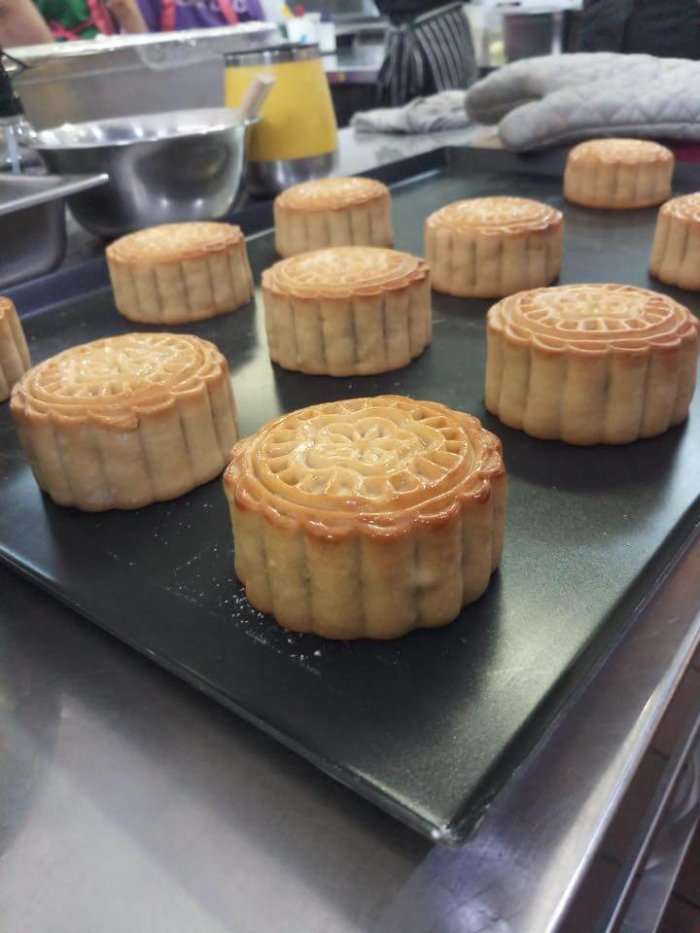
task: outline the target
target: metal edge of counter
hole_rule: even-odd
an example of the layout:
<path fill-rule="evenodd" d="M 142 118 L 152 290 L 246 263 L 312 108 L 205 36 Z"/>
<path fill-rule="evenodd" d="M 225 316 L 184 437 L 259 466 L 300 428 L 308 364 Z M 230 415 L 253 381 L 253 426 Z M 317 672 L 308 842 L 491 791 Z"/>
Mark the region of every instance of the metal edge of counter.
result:
<path fill-rule="evenodd" d="M 619 926 L 615 927 L 619 918 L 614 911 L 605 933 L 617 928 L 620 933 L 637 933 L 645 928 L 656 933 L 673 898 L 675 886 L 683 869 L 685 859 L 689 855 L 700 820 L 700 721 L 700 710 L 693 732 L 689 734 L 685 746 L 691 745 L 695 737 L 695 745 L 682 765 L 676 784 L 671 787 L 669 804 L 659 827 L 650 827 L 649 838 L 653 837 L 646 856 L 646 863 L 637 874 L 635 886 L 624 905 L 624 911 Z"/>
<path fill-rule="evenodd" d="M 644 918 L 650 919 L 655 911 L 656 917 L 649 930 L 656 931 L 700 816 L 700 709 L 691 726 L 679 738 L 658 785 L 647 817 L 640 828 L 641 841 L 625 862 L 609 916 L 603 933 L 629 933 L 643 928 Z M 666 861 L 665 872 L 656 871 Z"/>
<path fill-rule="evenodd" d="M 483 933 L 500 933 L 506 923 L 509 933 L 557 933 L 565 923 L 569 909 L 684 674 L 700 644 L 700 519 L 695 520 L 678 558 L 662 575 L 651 599 L 643 605 L 614 648 L 565 706 L 540 740 L 535 751 L 500 792 L 470 839 L 459 849 L 436 847 L 404 887 L 371 933 L 401 933 L 444 928 L 457 915 L 464 929 L 478 929 Z M 628 889 L 623 883 L 621 898 Z"/>

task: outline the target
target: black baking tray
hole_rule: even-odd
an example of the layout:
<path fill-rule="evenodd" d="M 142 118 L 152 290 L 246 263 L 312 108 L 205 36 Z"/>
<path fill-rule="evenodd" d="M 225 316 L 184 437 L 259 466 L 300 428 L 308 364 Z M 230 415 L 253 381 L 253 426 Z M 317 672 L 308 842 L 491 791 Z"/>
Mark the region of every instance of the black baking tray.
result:
<path fill-rule="evenodd" d="M 383 808 L 432 838 L 453 842 L 464 839 L 500 787 L 531 750 L 557 711 L 631 623 L 696 529 L 699 519 L 700 397 L 695 397 L 689 422 L 655 439 L 620 447 L 577 448 L 536 440 L 502 426 L 483 409 L 485 302 L 434 296 L 434 345 L 408 368 L 381 376 L 346 379 L 303 376 L 270 366 L 259 304 L 187 329 L 217 343 L 231 363 L 243 435 L 280 413 L 320 401 L 389 392 L 436 400 L 476 414 L 502 438 L 511 482 L 503 563 L 485 596 L 444 630 L 418 632 L 391 643 L 335 643 L 286 633 L 250 607 L 232 574 L 232 542 L 221 482 L 213 482 L 176 501 L 129 513 L 86 514 L 55 506 L 39 492 L 18 447 L 7 405 L 0 407 L 0 558 L 97 624 L 256 724 Z M 563 203 L 559 161 L 520 160 L 499 152 L 443 150 L 403 168 L 421 175 L 394 185 L 394 208 L 398 248 L 421 253 L 423 218 L 437 207 L 460 197 L 499 193 L 532 196 L 562 209 L 566 216 L 566 247 L 561 282 L 620 281 L 668 291 L 698 313 L 700 296 L 664 289 L 647 279 L 647 264 L 656 211 L 603 212 L 578 209 Z M 102 265 L 93 264 L 49 283 L 16 292 L 35 363 L 71 345 L 128 329 L 115 310 Z M 248 250 L 256 277 L 276 259 L 270 231 L 251 237 Z M 679 190 L 700 188 L 699 175 L 685 168 L 677 174 Z M 26 306 L 32 295 L 51 299 L 38 310 Z M 93 290 L 82 293 L 81 278 Z"/>

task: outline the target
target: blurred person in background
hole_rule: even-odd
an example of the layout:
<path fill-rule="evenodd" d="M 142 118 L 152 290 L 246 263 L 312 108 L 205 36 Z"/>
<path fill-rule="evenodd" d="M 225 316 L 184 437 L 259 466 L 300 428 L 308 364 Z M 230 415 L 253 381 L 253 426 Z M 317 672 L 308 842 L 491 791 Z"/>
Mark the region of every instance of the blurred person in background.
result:
<path fill-rule="evenodd" d="M 139 8 L 145 24 L 145 31 L 153 32 L 226 26 L 248 21 L 265 19 L 261 3 L 257 0 L 138 0 Z"/>
<path fill-rule="evenodd" d="M 388 106 L 400 106 L 417 97 L 453 89 L 465 89 L 477 79 L 477 68 L 469 24 L 461 2 L 445 4 L 445 0 L 375 0 L 381 13 L 389 17 L 390 24 L 385 51 L 385 58 L 378 80 L 379 103 Z"/>
<path fill-rule="evenodd" d="M 54 39 L 61 41 L 93 38 L 99 34 L 109 35 L 122 32 L 135 33 L 148 31 L 138 6 L 137 0 L 33 0 L 49 27 Z"/>
<path fill-rule="evenodd" d="M 18 46 L 50 43 L 55 40 L 61 41 L 93 38 L 99 34 L 112 34 L 118 32 L 144 32 L 146 28 L 136 0 L 112 0 L 110 5 L 102 0 L 23 0 L 0 0 L 0 47 L 7 48 Z"/>
<path fill-rule="evenodd" d="M 44 19 L 31 0 L 0 0 L 0 48 L 48 43 L 52 42 L 52 35 Z"/>
<path fill-rule="evenodd" d="M 700 6 L 697 0 L 584 0 L 579 51 L 607 51 L 629 53 L 645 53 L 663 57 L 700 58 Z"/>
<path fill-rule="evenodd" d="M 100 34 L 156 32 L 229 25 L 251 20 L 265 20 L 260 0 L 33 0 L 0 0 L 0 48 L 79 39 L 90 39 Z"/>

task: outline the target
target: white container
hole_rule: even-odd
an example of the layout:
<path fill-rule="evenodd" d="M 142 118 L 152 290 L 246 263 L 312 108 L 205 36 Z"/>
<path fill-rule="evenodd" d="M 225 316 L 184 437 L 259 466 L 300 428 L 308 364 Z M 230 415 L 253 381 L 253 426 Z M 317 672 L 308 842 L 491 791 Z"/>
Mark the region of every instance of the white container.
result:
<path fill-rule="evenodd" d="M 288 39 L 293 43 L 314 44 L 318 44 L 318 27 L 320 24 L 315 23 L 310 17 L 306 16 L 295 17 L 285 20 L 285 25 L 287 32 Z"/>
<path fill-rule="evenodd" d="M 282 23 L 285 18 L 284 10 L 285 4 L 284 0 L 260 0 L 261 5 L 266 22 Z"/>
<path fill-rule="evenodd" d="M 335 53 L 337 48 L 335 23 L 331 22 L 321 22 L 316 25 L 320 54 Z"/>

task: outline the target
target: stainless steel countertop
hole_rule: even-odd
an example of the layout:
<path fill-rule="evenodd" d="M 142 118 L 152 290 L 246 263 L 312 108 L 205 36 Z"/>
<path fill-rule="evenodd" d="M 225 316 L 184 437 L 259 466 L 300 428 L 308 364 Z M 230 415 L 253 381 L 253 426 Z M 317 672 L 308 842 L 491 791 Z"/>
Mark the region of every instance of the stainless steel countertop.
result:
<path fill-rule="evenodd" d="M 333 174 L 346 175 L 369 171 L 374 168 L 396 162 L 446 146 L 466 146 L 471 144 L 472 138 L 479 128 L 473 127 L 442 132 L 411 135 L 372 133 L 359 133 L 350 127 L 339 130 L 338 162 Z"/>
<path fill-rule="evenodd" d="M 382 43 L 363 43 L 355 42 L 350 48 L 338 50 L 337 54 L 321 56 L 330 84 L 374 84 L 379 73 L 384 57 L 384 47 Z"/>
<path fill-rule="evenodd" d="M 5 933 L 193 933 L 273 931 L 277 933 L 364 933 L 427 853 L 427 843 L 214 704 L 0 567 L 0 881 L 0 928 Z"/>
<path fill-rule="evenodd" d="M 555 724 L 535 755 L 497 799 L 473 839 L 461 850 L 433 847 L 219 707 L 0 566 L 0 919 L 6 933 L 268 933 L 552 933 L 577 885 L 654 728 L 700 639 L 700 548 L 698 540 L 573 709 Z"/>

